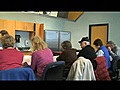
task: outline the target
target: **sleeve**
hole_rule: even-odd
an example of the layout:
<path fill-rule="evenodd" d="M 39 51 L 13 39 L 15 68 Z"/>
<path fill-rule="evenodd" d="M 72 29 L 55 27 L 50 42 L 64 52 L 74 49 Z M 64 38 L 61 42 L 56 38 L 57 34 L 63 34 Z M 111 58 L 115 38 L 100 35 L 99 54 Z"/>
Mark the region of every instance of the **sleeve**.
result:
<path fill-rule="evenodd" d="M 98 50 L 96 53 L 98 58 L 98 56 L 104 56 L 104 52 L 102 50 Z"/>
<path fill-rule="evenodd" d="M 117 54 L 119 57 L 120 55 L 120 47 L 118 47 Z"/>
<path fill-rule="evenodd" d="M 115 52 L 109 51 L 111 56 L 112 57 L 114 57 L 118 55 L 114 53 Z"/>
<path fill-rule="evenodd" d="M 37 63 L 36 55 L 37 54 L 33 53 L 31 59 L 31 67 L 33 70 L 34 71 L 35 71 Z"/>
<path fill-rule="evenodd" d="M 66 52 L 64 51 L 59 55 L 60 56 L 55 59 L 58 61 L 64 61 L 66 58 Z"/>
<path fill-rule="evenodd" d="M 115 53 L 113 51 L 109 51 L 112 58 L 116 56 L 120 56 L 120 48 L 118 46 Z"/>
<path fill-rule="evenodd" d="M 80 50 L 77 56 L 78 59 L 81 55 L 81 51 L 83 50 Z"/>

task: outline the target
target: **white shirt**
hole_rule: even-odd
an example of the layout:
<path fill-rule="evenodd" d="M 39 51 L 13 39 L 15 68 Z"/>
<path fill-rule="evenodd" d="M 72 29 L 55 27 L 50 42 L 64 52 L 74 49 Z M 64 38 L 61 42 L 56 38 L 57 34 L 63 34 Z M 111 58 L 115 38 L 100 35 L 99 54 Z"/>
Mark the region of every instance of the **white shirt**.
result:
<path fill-rule="evenodd" d="M 102 50 L 98 50 L 97 54 L 96 52 L 97 56 L 97 57 L 102 56 L 104 56 L 104 52 Z"/>

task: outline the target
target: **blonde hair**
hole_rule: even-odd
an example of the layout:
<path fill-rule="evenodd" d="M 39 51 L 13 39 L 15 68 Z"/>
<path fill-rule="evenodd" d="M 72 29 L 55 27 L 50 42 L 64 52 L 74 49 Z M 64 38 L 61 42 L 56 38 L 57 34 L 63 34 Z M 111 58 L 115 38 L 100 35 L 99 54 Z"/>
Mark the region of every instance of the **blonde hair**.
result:
<path fill-rule="evenodd" d="M 40 36 L 35 36 L 31 39 L 32 45 L 31 50 L 34 51 L 39 50 L 43 50 L 48 47 L 47 46 L 47 45 L 45 41 L 43 40 L 42 39 Z"/>

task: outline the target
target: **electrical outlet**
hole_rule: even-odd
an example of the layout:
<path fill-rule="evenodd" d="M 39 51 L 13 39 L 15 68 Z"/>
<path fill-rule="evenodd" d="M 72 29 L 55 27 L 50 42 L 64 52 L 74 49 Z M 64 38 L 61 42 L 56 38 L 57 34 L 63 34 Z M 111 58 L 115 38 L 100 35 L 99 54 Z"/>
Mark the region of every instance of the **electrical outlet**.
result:
<path fill-rule="evenodd" d="M 27 39 L 26 41 L 25 39 L 24 43 L 26 47 L 28 44 L 29 44 Z"/>

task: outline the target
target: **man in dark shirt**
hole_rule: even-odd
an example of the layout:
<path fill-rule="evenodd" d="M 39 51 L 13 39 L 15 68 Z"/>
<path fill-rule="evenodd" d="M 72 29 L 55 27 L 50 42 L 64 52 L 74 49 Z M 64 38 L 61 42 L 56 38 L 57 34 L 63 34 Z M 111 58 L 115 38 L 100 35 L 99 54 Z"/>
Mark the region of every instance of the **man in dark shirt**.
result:
<path fill-rule="evenodd" d="M 90 39 L 89 41 L 88 37 L 83 37 L 79 42 L 82 49 L 80 50 L 77 56 L 79 58 L 81 56 L 85 58 L 90 60 L 94 65 L 95 63 L 94 68 L 96 68 L 96 63 L 93 62 L 96 60 L 94 60 L 96 57 L 96 53 L 94 49 L 90 44 Z"/>

